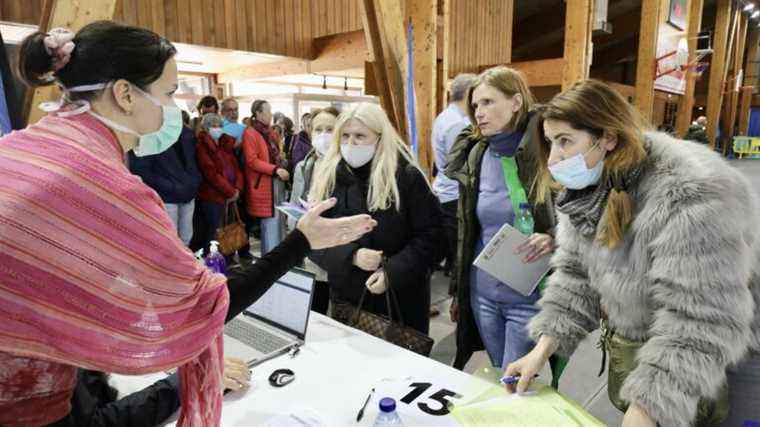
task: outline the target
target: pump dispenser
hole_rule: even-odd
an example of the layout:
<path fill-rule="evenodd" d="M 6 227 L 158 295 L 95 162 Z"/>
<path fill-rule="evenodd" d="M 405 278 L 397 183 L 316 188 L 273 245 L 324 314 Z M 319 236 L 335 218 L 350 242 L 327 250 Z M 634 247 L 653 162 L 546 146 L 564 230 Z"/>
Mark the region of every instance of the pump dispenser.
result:
<path fill-rule="evenodd" d="M 209 254 L 205 258 L 205 262 L 207 267 L 216 273 L 222 274 L 226 274 L 226 262 L 224 256 L 220 253 L 218 249 L 219 243 L 216 241 L 210 241 L 210 247 Z"/>

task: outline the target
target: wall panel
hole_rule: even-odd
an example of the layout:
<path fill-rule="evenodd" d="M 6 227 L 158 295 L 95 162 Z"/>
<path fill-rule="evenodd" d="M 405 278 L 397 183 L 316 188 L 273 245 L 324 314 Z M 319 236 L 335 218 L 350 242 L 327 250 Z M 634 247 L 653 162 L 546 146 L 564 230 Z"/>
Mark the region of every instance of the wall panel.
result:
<path fill-rule="evenodd" d="M 362 29 L 362 10 L 357 0 L 117 0 L 114 21 L 149 28 L 177 42 L 306 58 L 313 57 L 312 39 L 324 36 L 354 31 Z M 0 0 L 0 20 L 30 24 L 39 24 L 43 0 Z"/>
<path fill-rule="evenodd" d="M 511 61 L 512 28 L 513 18 L 513 0 L 450 0 L 449 29 L 449 78 L 453 77 L 462 72 L 476 72 L 485 65 L 503 64 Z"/>

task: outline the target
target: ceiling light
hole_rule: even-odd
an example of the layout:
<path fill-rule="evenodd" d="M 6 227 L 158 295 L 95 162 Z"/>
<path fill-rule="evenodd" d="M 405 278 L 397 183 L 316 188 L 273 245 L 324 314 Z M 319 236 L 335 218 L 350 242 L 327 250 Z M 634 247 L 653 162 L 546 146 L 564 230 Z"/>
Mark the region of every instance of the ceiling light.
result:
<path fill-rule="evenodd" d="M 757 18 L 760 14 L 760 10 L 757 10 L 753 12 L 751 16 L 752 19 Z"/>
<path fill-rule="evenodd" d="M 749 3 L 744 6 L 743 11 L 747 12 L 753 10 L 755 6 L 754 3 Z"/>

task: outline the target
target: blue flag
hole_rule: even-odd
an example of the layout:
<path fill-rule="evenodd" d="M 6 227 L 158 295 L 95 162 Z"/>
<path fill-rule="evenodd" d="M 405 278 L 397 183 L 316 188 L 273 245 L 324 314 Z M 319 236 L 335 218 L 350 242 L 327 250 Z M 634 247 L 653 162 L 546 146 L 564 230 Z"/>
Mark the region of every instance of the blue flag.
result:
<path fill-rule="evenodd" d="M 408 131 L 410 138 L 410 142 L 415 158 L 418 154 L 418 142 L 416 124 L 416 102 L 414 73 L 413 50 L 414 45 L 412 24 L 410 19 L 408 26 L 407 37 L 408 65 L 406 110 L 407 116 Z"/>

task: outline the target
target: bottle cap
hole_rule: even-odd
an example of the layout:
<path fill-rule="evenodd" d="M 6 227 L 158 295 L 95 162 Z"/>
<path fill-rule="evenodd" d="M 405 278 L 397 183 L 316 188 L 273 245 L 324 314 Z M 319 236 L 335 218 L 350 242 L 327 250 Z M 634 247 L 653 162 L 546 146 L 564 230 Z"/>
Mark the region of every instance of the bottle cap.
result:
<path fill-rule="evenodd" d="M 211 254 L 218 253 L 218 248 L 219 242 L 215 241 L 211 241 L 210 244 L 210 252 Z"/>
<path fill-rule="evenodd" d="M 386 397 L 380 400 L 379 405 L 380 411 L 388 413 L 391 412 L 395 411 L 396 407 L 396 403 L 394 399 Z"/>

